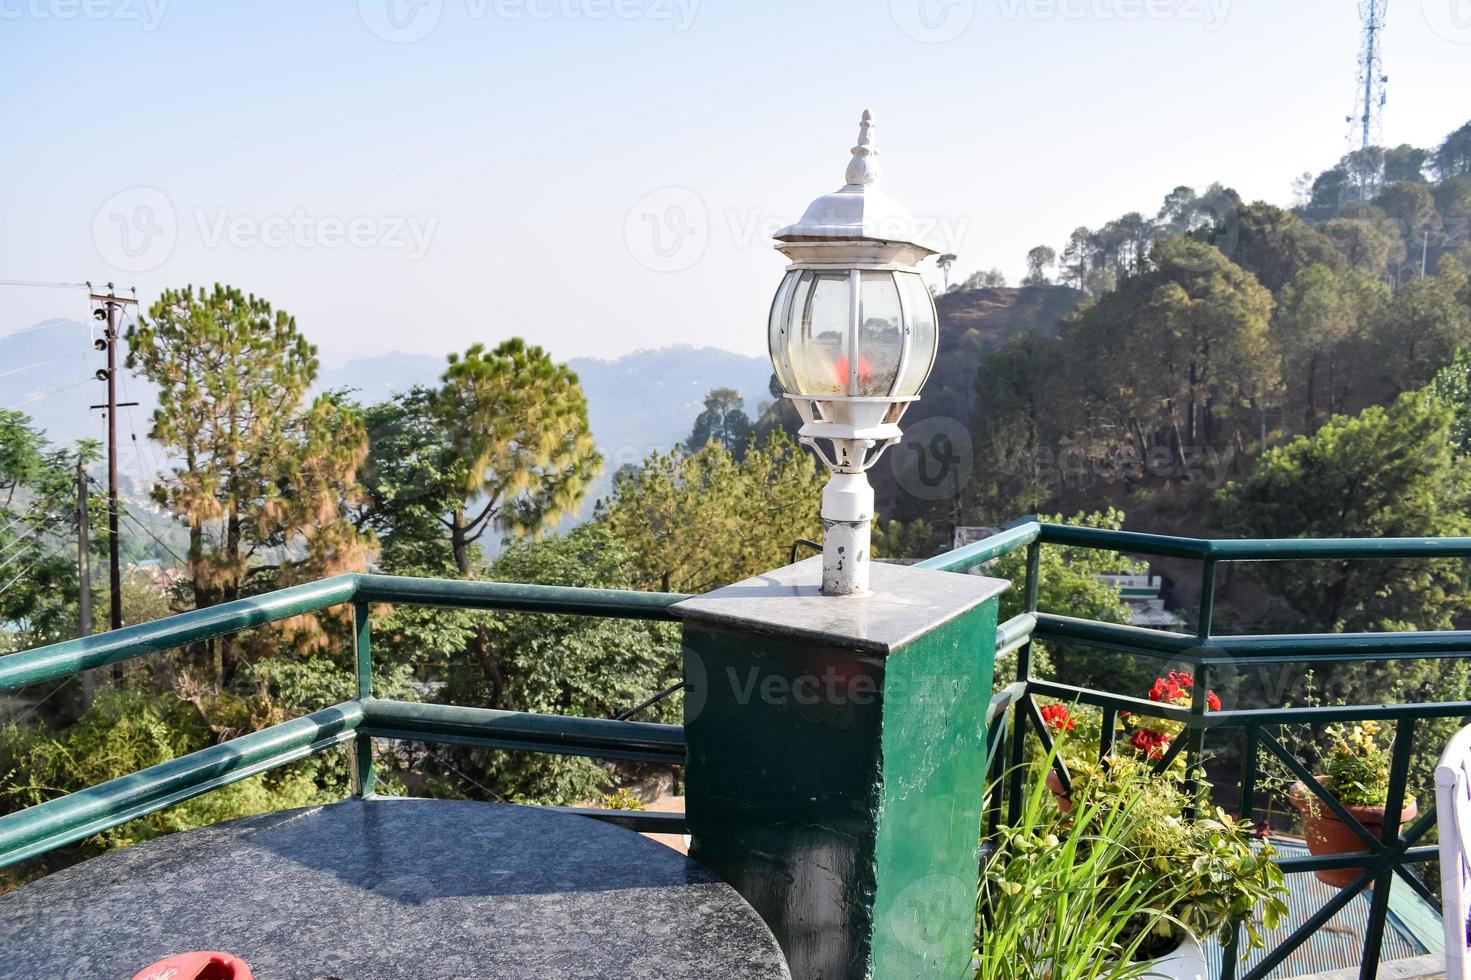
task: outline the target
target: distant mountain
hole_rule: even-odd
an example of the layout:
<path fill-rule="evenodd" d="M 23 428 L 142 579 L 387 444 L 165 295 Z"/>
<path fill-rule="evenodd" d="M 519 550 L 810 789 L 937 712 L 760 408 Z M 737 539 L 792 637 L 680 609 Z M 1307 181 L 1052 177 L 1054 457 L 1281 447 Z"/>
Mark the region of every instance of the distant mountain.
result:
<path fill-rule="evenodd" d="M 605 461 L 604 474 L 590 489 L 578 514 L 567 522 L 567 526 L 589 517 L 597 499 L 608 494 L 612 475 L 624 464 L 640 462 L 653 450 L 667 450 L 682 442 L 688 435 L 709 391 L 718 387 L 734 387 L 746 399 L 747 411 L 754 417 L 762 400 L 769 400 L 770 361 L 765 357 L 745 356 L 715 348 L 681 345 L 639 351 L 614 359 L 574 358 L 566 362 L 576 373 L 588 400 L 590 427 Z M 348 361 L 321 372 L 319 389 L 354 388 L 363 402 L 382 401 L 417 384 L 436 384 L 445 367 L 445 358 L 417 354 L 391 353 Z"/>
<path fill-rule="evenodd" d="M 384 401 L 417 385 L 431 385 L 437 382 L 445 367 L 445 358 L 428 355 L 391 352 L 386 354 L 348 360 L 336 365 L 325 365 L 318 375 L 316 390 L 350 389 L 357 401 L 368 404 Z"/>
<path fill-rule="evenodd" d="M 617 359 L 575 358 L 567 363 L 578 375 L 588 399 L 591 429 L 606 461 L 605 475 L 591 490 L 581 516 L 587 516 L 596 498 L 606 494 L 613 471 L 624 464 L 642 460 L 652 449 L 666 450 L 686 439 L 706 394 L 715 387 L 733 387 L 747 399 L 747 409 L 754 417 L 759 402 L 769 398 L 770 361 L 713 348 L 681 346 L 635 352 Z M 81 320 L 51 320 L 0 338 L 0 406 L 26 412 L 56 445 L 69 445 L 81 438 L 105 438 L 104 413 L 87 408 L 105 400 L 105 385 L 93 377 L 105 357 L 92 348 L 93 328 Z M 446 366 L 443 357 L 395 352 L 324 366 L 316 389 L 351 389 L 358 400 L 369 403 L 385 400 L 418 384 L 435 384 Z M 123 370 L 119 400 L 141 403 L 119 413 L 120 472 L 143 498 L 153 473 L 167 466 L 165 454 L 146 438 L 157 400 L 154 387 Z"/>
<path fill-rule="evenodd" d="M 591 428 L 611 472 L 627 462 L 638 462 L 654 449 L 667 450 L 687 438 L 697 415 L 703 410 L 703 398 L 715 387 L 735 388 L 746 401 L 747 412 L 754 417 L 761 401 L 770 400 L 768 385 L 772 371 L 769 358 L 744 356 L 715 348 L 682 345 L 635 352 L 613 360 L 574 358 L 567 363 L 577 373 L 588 398 Z"/>
<path fill-rule="evenodd" d="M 760 401 L 769 399 L 770 364 L 766 358 L 745 356 L 714 348 L 681 345 L 632 353 L 616 359 L 574 358 L 566 363 L 577 375 L 588 400 L 591 429 L 612 471 L 624 463 L 643 459 L 653 449 L 668 449 L 686 438 L 707 394 L 713 387 L 733 387 L 746 398 L 748 412 L 754 414 Z M 384 400 L 417 384 L 435 385 L 445 367 L 445 358 L 396 352 L 351 360 L 322 371 L 318 389 L 355 388 L 357 398 L 367 403 Z"/>
<path fill-rule="evenodd" d="M 68 445 L 81 438 L 104 438 L 105 424 L 102 413 L 87 407 L 106 400 L 106 388 L 93 374 L 105 364 L 105 356 L 92 348 L 93 326 L 80 320 L 52 319 L 0 338 L 0 408 L 19 410 L 30 416 L 38 427 L 46 431 L 54 443 Z M 142 400 L 148 404 L 132 410 L 143 427 L 155 401 L 152 389 L 140 381 L 136 386 L 129 383 L 126 397 L 120 394 L 120 401 Z"/>

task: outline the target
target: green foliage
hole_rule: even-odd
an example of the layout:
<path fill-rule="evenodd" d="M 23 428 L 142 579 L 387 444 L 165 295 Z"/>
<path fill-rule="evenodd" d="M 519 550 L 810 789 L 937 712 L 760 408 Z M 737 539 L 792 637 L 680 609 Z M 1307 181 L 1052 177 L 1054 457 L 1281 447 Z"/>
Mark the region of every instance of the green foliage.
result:
<path fill-rule="evenodd" d="M 1449 262 L 1437 268 L 1436 274 L 1415 279 L 1397 290 L 1384 311 L 1376 332 L 1377 343 L 1375 355 L 1390 393 L 1396 394 L 1422 387 L 1457 353 L 1471 344 L 1471 311 L 1462 295 L 1466 285 L 1466 272 L 1457 263 Z"/>
<path fill-rule="evenodd" d="M 921 519 L 912 520 L 906 523 L 897 519 L 887 520 L 875 520 L 872 532 L 871 553 L 874 558 L 891 559 L 921 559 L 933 556 L 948 546 L 948 542 L 944 541 L 940 532 L 930 523 Z"/>
<path fill-rule="evenodd" d="M 1148 966 L 1136 961 L 1149 936 L 1135 925 L 1167 914 L 1143 874 L 1133 879 L 1119 873 L 1131 866 L 1142 871 L 1142 863 L 1130 854 L 1128 843 L 1147 816 L 1128 807 L 1101 807 L 1092 797 L 1080 794 L 1072 811 L 1086 832 L 1074 832 L 1059 815 L 1045 781 L 1045 767 L 1038 767 L 1028 781 L 1019 822 L 1000 828 L 996 845 L 982 865 L 978 902 L 977 980 L 1119 980 L 1148 976 Z"/>
<path fill-rule="evenodd" d="M 1422 181 L 1402 181 L 1387 184 L 1373 202 L 1388 218 L 1397 223 L 1407 243 L 1420 245 L 1423 233 L 1434 230 L 1440 224 L 1431 190 Z"/>
<path fill-rule="evenodd" d="M 434 408 L 435 391 L 418 385 L 391 400 L 368 407 L 362 412 L 371 443 L 362 475 L 365 504 L 358 516 L 359 524 L 375 534 L 381 545 L 378 568 L 389 574 L 436 577 L 460 577 L 451 536 L 454 510 L 463 505 L 468 462 L 456 454 Z M 451 659 L 464 656 L 477 639 L 477 626 L 486 617 L 474 611 L 413 606 L 379 607 L 374 608 L 372 623 L 375 667 L 418 671 L 423 677 L 442 672 Z M 483 564 L 478 543 L 465 543 L 465 554 L 472 569 Z"/>
<path fill-rule="evenodd" d="M 637 569 L 633 582 L 635 588 L 699 593 L 785 564 L 795 538 L 815 539 L 821 530 L 817 514 L 823 480 L 813 457 L 778 429 L 761 441 L 752 441 L 742 461 L 712 441 L 693 454 L 679 449 L 669 453 L 652 453 L 640 467 L 617 474 L 610 499 L 599 504 L 599 519 L 633 554 Z"/>
<path fill-rule="evenodd" d="M 1468 122 L 1447 136 L 1435 152 L 1433 158 L 1433 165 L 1437 173 L 1442 179 L 1458 176 L 1471 176 L 1471 122 Z"/>
<path fill-rule="evenodd" d="M 1380 730 L 1377 722 L 1368 720 L 1352 726 L 1329 726 L 1324 733 L 1332 740 L 1327 769 L 1328 789 L 1345 805 L 1384 806 L 1388 799 L 1390 780 L 1390 753 L 1379 741 Z"/>
<path fill-rule="evenodd" d="M 1118 587 L 1097 577 L 1106 574 L 1137 574 L 1143 567 L 1115 553 L 1070 546 L 1049 545 L 1040 550 L 1038 608 L 1045 612 L 1113 623 L 1129 623 L 1130 611 Z M 1033 641 L 1034 670 L 1039 676 L 1064 679 L 1069 683 L 1105 690 L 1127 690 L 1131 693 L 1146 688 L 1152 678 L 1151 665 L 1135 657 L 1061 644 L 1055 645 Z M 985 573 L 1018 584 L 1000 595 L 1000 617 L 1002 621 L 1024 611 L 1025 599 L 1021 585 L 1026 579 L 1026 549 L 997 558 Z M 1115 530 L 1122 528 L 1125 514 L 1112 508 L 1101 512 L 1076 514 L 1069 520 L 1060 515 L 1040 515 L 1042 521 Z M 995 670 L 997 684 L 1003 686 L 1015 677 L 1015 653 L 999 660 Z"/>
<path fill-rule="evenodd" d="M 1244 922 L 1248 949 L 1265 945 L 1261 925 L 1275 929 L 1286 912 L 1284 878 L 1269 843 L 1254 844 L 1247 825 L 1218 810 L 1210 818 L 1186 818 L 1188 801 L 1174 777 L 1154 774 L 1145 762 L 1125 756 L 1111 759 L 1107 769 L 1095 763 L 1075 768 L 1069 809 L 1064 814 L 1046 783 L 1056 752 L 1031 766 L 1017 826 L 1002 828 L 996 848 L 983 867 L 980 893 L 979 978 L 1094 978 L 1150 975 L 1142 960 L 1166 954 L 1183 932 L 1226 940 L 1235 921 Z"/>
<path fill-rule="evenodd" d="M 1213 235 L 1214 243 L 1229 251 L 1232 261 L 1251 272 L 1260 283 L 1274 294 L 1310 265 L 1323 265 L 1335 272 L 1341 272 L 1347 266 L 1344 257 L 1324 235 L 1291 212 L 1262 202 L 1257 202 L 1243 207 Z"/>
<path fill-rule="evenodd" d="M 17 633 L 8 638 L 21 648 L 52 642 L 73 634 L 77 624 L 79 590 L 74 533 L 77 508 L 76 464 L 79 455 L 88 462 L 97 459 L 97 444 L 84 441 L 73 453 L 52 447 L 24 413 L 0 408 L 0 623 L 11 624 Z M 101 522 L 104 512 L 101 499 L 91 499 L 91 519 Z M 94 540 L 93 555 L 105 555 L 105 537 Z"/>
<path fill-rule="evenodd" d="M 53 735 L 39 726 L 8 725 L 0 735 L 0 811 L 13 811 L 169 761 L 213 743 L 210 727 L 196 706 L 173 695 L 106 690 L 74 724 Z M 345 773 L 340 759 L 324 756 L 245 780 L 89 838 L 80 847 L 81 854 L 92 854 L 222 819 L 327 801 L 341 794 L 324 792 L 317 778 L 324 767 L 336 762 L 336 768 Z"/>
<path fill-rule="evenodd" d="M 727 388 L 712 389 L 704 401 L 704 409 L 696 419 L 691 432 L 685 443 L 685 448 L 690 452 L 697 452 L 708 442 L 713 441 L 735 457 L 737 461 L 742 459 L 752 432 L 752 422 L 744 410 L 744 401 L 735 389 Z"/>
<path fill-rule="evenodd" d="M 1060 444 L 1073 423 L 1064 401 L 1054 400 L 1065 397 L 1064 365 L 1069 350 L 1060 339 L 1027 332 L 1012 339 L 987 358 L 976 379 L 973 441 L 983 455 L 996 462 L 977 475 L 979 496 L 992 502 L 992 518 L 1004 519 L 1013 514 L 1037 511 L 1058 489 L 1049 463 L 1053 458 L 1053 448 Z"/>
<path fill-rule="evenodd" d="M 1431 156 L 1430 151 L 1405 144 L 1385 150 L 1383 179 L 1387 183 L 1396 183 L 1405 181 L 1420 182 L 1425 181 L 1424 169 Z"/>
<path fill-rule="evenodd" d="M 1158 522 L 1173 530 L 1226 475 L 1241 478 L 1265 450 L 1320 426 L 1325 418 L 1382 403 L 1425 384 L 1455 353 L 1471 344 L 1471 290 L 1462 253 L 1471 253 L 1471 177 L 1461 165 L 1470 124 L 1454 132 L 1436 154 L 1409 145 L 1350 152 L 1335 168 L 1301 182 L 1307 202 L 1296 213 L 1261 202 L 1245 203 L 1229 188 L 1171 190 L 1153 221 L 1126 214 L 1098 229 L 1076 228 L 1060 253 L 1060 280 L 1087 290 L 1094 300 L 1063 321 L 1059 335 L 1045 328 L 1011 338 L 987 358 L 976 378 L 972 430 L 977 451 L 990 457 L 959 496 L 980 513 L 965 515 L 966 523 L 997 522 L 1031 510 L 1126 505 L 1145 528 Z M 1419 277 L 1422 258 L 1435 275 Z"/>
<path fill-rule="evenodd" d="M 1028 271 L 1021 284 L 1025 286 L 1046 284 L 1048 282 L 1046 270 L 1056 264 L 1057 255 L 1054 249 L 1045 245 L 1039 245 L 1029 250 L 1027 254 Z"/>
<path fill-rule="evenodd" d="M 1007 284 L 1005 276 L 999 269 L 992 268 L 988 270 L 977 270 L 955 287 L 957 290 L 964 291 L 993 288 L 1004 288 Z"/>
<path fill-rule="evenodd" d="M 1405 258 L 1404 245 L 1397 235 L 1385 234 L 1379 222 L 1364 219 L 1336 218 L 1323 223 L 1319 229 L 1343 255 L 1350 267 L 1365 271 L 1377 277 L 1384 275 L 1391 264 L 1398 266 Z"/>
<path fill-rule="evenodd" d="M 1205 449 L 1226 458 L 1235 452 L 1242 432 L 1255 429 L 1261 400 L 1277 387 L 1281 357 L 1271 344 L 1268 328 L 1273 299 L 1250 274 L 1213 247 L 1183 236 L 1161 240 L 1151 251 L 1152 270 L 1130 274 L 1114 290 L 1081 307 L 1063 322 L 1059 339 L 1017 338 L 984 363 L 977 384 L 976 442 L 993 453 L 999 464 L 982 475 L 1001 506 L 1028 508 L 1075 491 L 1080 498 L 1091 483 L 1121 484 L 1125 494 L 1156 472 L 1155 457 L 1163 454 L 1168 470 L 1186 479 Z"/>
<path fill-rule="evenodd" d="M 1284 378 L 1291 379 L 1283 405 L 1301 412 L 1303 430 L 1310 433 L 1316 429 L 1321 417 L 1342 413 L 1356 387 L 1363 389 L 1367 381 L 1358 370 L 1364 360 L 1362 349 L 1369 341 L 1373 322 L 1388 301 L 1388 289 L 1363 270 L 1353 269 L 1341 274 L 1317 263 L 1303 269 L 1281 289 L 1272 323 L 1272 339 L 1281 352 Z"/>
<path fill-rule="evenodd" d="M 1274 930 L 1286 913 L 1284 875 L 1272 859 L 1276 851 L 1264 841 L 1254 844 L 1248 823 L 1235 820 L 1218 807 L 1211 816 L 1186 817 L 1191 800 L 1174 774 L 1156 774 L 1146 761 L 1130 756 L 1111 758 L 1107 769 L 1097 764 L 1079 771 L 1074 779 L 1072 799 L 1090 801 L 1097 806 L 1092 821 L 1116 811 L 1131 817 L 1121 842 L 1131 857 L 1120 866 L 1109 868 L 1104 875 L 1118 887 L 1143 880 L 1156 907 L 1167 913 L 1148 924 L 1148 931 L 1164 937 L 1183 929 L 1198 937 L 1216 936 L 1223 945 L 1229 941 L 1234 921 L 1244 924 L 1248 948 L 1264 947 L 1263 925 Z M 1073 833 L 1092 831 L 1089 813 L 1071 817 Z"/>
<path fill-rule="evenodd" d="M 590 481 L 601 471 L 602 461 L 593 444 L 587 418 L 587 404 L 575 373 L 555 361 L 541 348 L 514 337 L 489 351 L 475 343 L 462 355 L 450 355 L 442 386 L 433 395 L 429 407 L 454 458 L 464 462 L 450 471 L 459 478 L 458 494 L 450 515 L 451 547 L 461 575 L 472 571 L 468 548 L 493 526 L 517 535 L 539 532 L 577 508 Z"/>
<path fill-rule="evenodd" d="M 603 809 L 633 811 L 642 811 L 646 809 L 644 803 L 640 800 L 626 787 L 621 787 L 614 793 L 604 794 L 599 801 L 598 806 Z"/>
<path fill-rule="evenodd" d="M 1250 478 L 1226 486 L 1216 497 L 1217 520 L 1227 530 L 1246 537 L 1423 537 L 1467 534 L 1471 529 L 1467 475 L 1455 461 L 1450 410 L 1427 395 L 1410 392 L 1388 408 L 1372 407 L 1353 418 L 1336 416 L 1312 436 L 1303 436 L 1266 454 Z M 1248 571 L 1300 615 L 1300 628 L 1332 631 L 1405 628 L 1448 629 L 1464 589 L 1464 570 L 1459 560 L 1383 560 L 1356 562 L 1258 563 Z"/>
<path fill-rule="evenodd" d="M 474 577 L 482 572 L 481 541 L 495 528 L 517 537 L 539 533 L 576 509 L 602 464 L 588 425 L 586 401 L 575 374 L 539 348 L 514 337 L 489 351 L 477 343 L 462 355 L 451 355 L 439 389 L 416 388 L 364 413 L 373 438 L 363 477 L 370 505 L 358 519 L 383 539 L 382 570 L 396 574 Z M 504 670 L 490 645 L 491 618 L 468 610 L 390 609 L 376 621 L 386 662 L 425 673 L 450 663 L 479 669 L 489 705 L 504 708 Z"/>
<path fill-rule="evenodd" d="M 432 389 L 416 386 L 390 400 L 363 409 L 363 422 L 369 437 L 369 453 L 361 473 L 365 502 L 359 517 L 359 524 L 373 532 L 380 542 L 379 565 L 388 573 L 453 576 L 457 573 L 448 539 L 449 514 L 466 499 L 462 488 L 468 480 L 468 461 L 457 454 L 434 408 L 436 394 Z M 478 564 L 478 550 L 471 557 Z"/>
<path fill-rule="evenodd" d="M 1452 413 L 1449 432 L 1457 457 L 1463 458 L 1471 453 L 1471 351 L 1463 350 L 1447 365 L 1439 371 L 1428 386 L 1428 390 L 1434 398 L 1449 408 Z"/>
<path fill-rule="evenodd" d="M 441 700 L 463 705 L 501 705 L 512 710 L 598 718 L 612 717 L 675 682 L 681 669 L 677 633 L 672 625 L 606 618 L 493 613 L 486 616 L 487 654 L 493 661 L 498 684 L 489 684 L 485 668 L 464 656 L 451 663 Z M 507 801 L 570 804 L 599 797 L 612 780 L 607 769 L 581 758 L 446 747 L 436 753 L 449 773 L 469 777 L 468 791 Z M 635 556 L 602 524 L 589 522 L 562 536 L 514 544 L 490 566 L 489 576 L 501 581 L 597 588 L 629 588 L 636 573 Z M 668 720 L 678 705 L 665 703 L 646 720 Z"/>
<path fill-rule="evenodd" d="M 166 290 L 128 334 L 128 364 L 160 388 L 151 436 L 181 462 L 154 490 L 155 499 L 189 525 L 188 562 L 196 609 L 365 566 L 372 544 L 355 529 L 345 513 L 358 494 L 356 473 L 368 450 L 359 416 L 336 394 L 307 397 L 319 369 L 315 351 L 285 311 L 274 311 L 267 300 L 218 284 L 212 291 Z M 235 639 L 220 639 L 201 646 L 214 649 L 220 684 L 233 678 L 239 659 Z M 281 627 L 298 644 L 326 645 L 327 638 L 315 617 L 301 617 Z"/>

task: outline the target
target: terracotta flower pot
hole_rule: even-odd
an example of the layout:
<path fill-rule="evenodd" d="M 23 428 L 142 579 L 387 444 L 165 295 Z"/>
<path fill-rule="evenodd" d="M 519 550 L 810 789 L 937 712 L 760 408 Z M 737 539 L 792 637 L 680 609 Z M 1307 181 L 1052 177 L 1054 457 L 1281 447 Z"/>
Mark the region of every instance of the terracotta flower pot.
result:
<path fill-rule="evenodd" d="M 1058 806 L 1062 813 L 1069 813 L 1072 808 L 1072 804 L 1065 789 L 1060 777 L 1055 769 L 1049 769 L 1046 778 L 1046 785 L 1057 798 Z"/>
<path fill-rule="evenodd" d="M 1305 836 L 1310 853 L 1316 856 L 1325 856 L 1363 851 L 1368 849 L 1361 836 L 1346 824 L 1300 781 L 1289 789 L 1287 798 L 1302 816 Z M 1384 807 L 1343 804 L 1345 809 L 1375 837 L 1381 836 L 1386 811 Z M 1314 874 L 1320 881 L 1339 888 L 1347 887 L 1362 873 L 1363 867 L 1318 870 Z M 1399 818 L 1402 826 L 1418 814 L 1415 801 L 1406 801 Z M 1325 774 L 1314 777 L 1323 786 L 1329 779 Z"/>

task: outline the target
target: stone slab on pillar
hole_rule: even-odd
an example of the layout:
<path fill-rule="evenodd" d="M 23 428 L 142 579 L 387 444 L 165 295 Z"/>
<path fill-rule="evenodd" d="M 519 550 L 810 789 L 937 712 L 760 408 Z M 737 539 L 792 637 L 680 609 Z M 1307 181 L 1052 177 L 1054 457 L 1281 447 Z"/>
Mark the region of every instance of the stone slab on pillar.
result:
<path fill-rule="evenodd" d="M 1006 581 L 874 563 L 869 596 L 821 596 L 821 558 L 814 558 L 681 602 L 672 609 L 683 621 L 686 690 L 685 725 L 689 751 L 685 802 L 694 857 L 732 884 L 767 921 L 782 946 L 795 980 L 960 978 L 967 975 L 972 948 L 986 758 L 985 716 L 991 692 L 998 596 Z"/>

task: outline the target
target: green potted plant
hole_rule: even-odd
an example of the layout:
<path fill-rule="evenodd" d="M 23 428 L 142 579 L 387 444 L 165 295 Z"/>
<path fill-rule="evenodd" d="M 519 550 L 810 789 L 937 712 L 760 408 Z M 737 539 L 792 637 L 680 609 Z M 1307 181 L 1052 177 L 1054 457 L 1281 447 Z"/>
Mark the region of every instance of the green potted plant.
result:
<path fill-rule="evenodd" d="M 1342 804 L 1345 810 L 1377 838 L 1382 833 L 1389 793 L 1389 751 L 1380 744 L 1381 730 L 1377 722 L 1369 720 L 1352 726 L 1328 726 L 1324 731 L 1333 742 L 1327 756 L 1327 772 L 1315 776 L 1316 781 Z M 1366 842 L 1302 782 L 1298 780 L 1288 789 L 1288 799 L 1302 816 L 1305 837 L 1310 853 L 1319 856 L 1351 853 L 1367 850 Z M 1317 870 L 1314 875 L 1321 881 L 1339 888 L 1347 887 L 1361 874 L 1362 867 Z M 1415 798 L 1406 795 L 1400 814 L 1400 823 L 1405 824 L 1417 815 Z"/>
<path fill-rule="evenodd" d="M 1139 951 L 1151 959 L 1152 974 L 1182 980 L 1204 980 L 1206 965 L 1199 939 L 1216 934 L 1226 943 L 1235 922 L 1244 924 L 1246 950 L 1264 946 L 1263 925 L 1274 929 L 1286 912 L 1284 875 L 1274 861 L 1275 851 L 1267 840 L 1254 838 L 1249 823 L 1234 819 L 1220 808 L 1191 816 L 1190 800 L 1173 772 L 1156 773 L 1146 759 L 1124 756 L 1103 764 L 1080 768 L 1074 777 L 1074 800 L 1080 793 L 1096 801 L 1100 812 L 1127 808 L 1139 816 L 1126 843 L 1137 864 L 1123 864 L 1109 871 L 1110 879 L 1119 885 L 1142 880 L 1163 914 L 1133 924 L 1146 934 Z"/>
<path fill-rule="evenodd" d="M 1097 798 L 1085 788 L 1078 793 L 1070 816 L 1061 815 L 1040 768 L 1028 783 L 1017 822 L 1001 828 L 982 865 L 978 894 L 975 980 L 1131 980 L 1147 976 L 1150 966 L 1140 953 L 1149 936 L 1137 923 L 1151 922 L 1168 913 L 1156 903 L 1159 895 L 1128 845 L 1149 818 L 1143 810 Z M 1119 874 L 1132 866 L 1138 875 Z"/>
<path fill-rule="evenodd" d="M 1245 924 L 1247 950 L 1263 946 L 1262 924 L 1273 929 L 1286 911 L 1284 879 L 1269 842 L 1255 837 L 1248 822 L 1235 820 L 1219 808 L 1192 818 L 1191 798 L 1184 792 L 1184 762 L 1157 773 L 1154 766 L 1184 727 L 1162 719 L 1135 717 L 1124 720 L 1131 737 L 1120 741 L 1105 761 L 1097 761 L 1100 725 L 1096 711 L 1053 703 L 1041 710 L 1054 741 L 1054 757 L 1065 761 L 1073 785 L 1066 795 L 1049 757 L 1043 779 L 1056 801 L 1059 821 L 1087 830 L 1087 822 L 1075 809 L 1080 799 L 1087 798 L 1094 816 L 1127 809 L 1134 817 L 1126 847 L 1135 861 L 1111 868 L 1108 878 L 1117 887 L 1143 881 L 1150 900 L 1161 912 L 1152 917 L 1136 916 L 1130 927 L 1143 933 L 1137 952 L 1150 959 L 1151 975 L 1174 978 L 1205 977 L 1205 961 L 1199 938 L 1215 934 L 1226 937 L 1235 921 Z M 1190 676 L 1174 673 L 1156 681 L 1149 695 L 1157 703 L 1189 704 Z M 1207 707 L 1214 711 L 1221 703 L 1208 691 Z M 1201 783 L 1201 799 L 1208 798 L 1209 785 Z"/>

